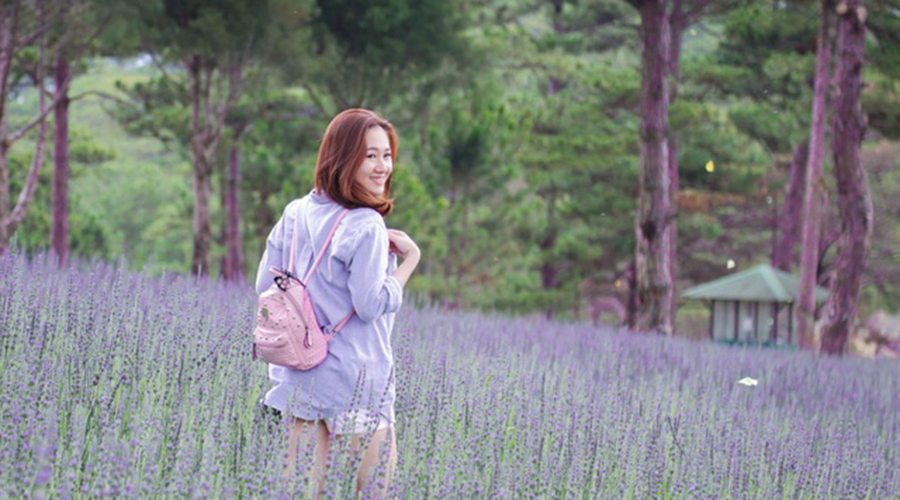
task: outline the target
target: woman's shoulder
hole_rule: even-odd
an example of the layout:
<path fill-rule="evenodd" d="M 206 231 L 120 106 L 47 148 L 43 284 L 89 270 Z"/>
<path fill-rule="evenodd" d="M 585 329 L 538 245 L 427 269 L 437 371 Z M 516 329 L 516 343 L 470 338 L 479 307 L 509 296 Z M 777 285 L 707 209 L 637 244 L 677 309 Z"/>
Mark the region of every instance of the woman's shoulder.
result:
<path fill-rule="evenodd" d="M 356 207 L 350 209 L 346 216 L 342 220 L 341 226 L 354 226 L 372 224 L 384 226 L 384 221 L 382 216 L 374 209 L 367 207 Z M 326 211 L 331 214 L 342 211 L 346 208 L 326 195 L 326 194 L 313 190 L 310 194 L 298 201 L 308 200 L 313 206 L 322 208 Z"/>
<path fill-rule="evenodd" d="M 293 220 L 297 215 L 300 211 L 306 197 L 301 198 L 297 198 L 289 202 L 285 207 L 283 211 L 283 219 Z"/>
<path fill-rule="evenodd" d="M 335 245 L 335 255 L 342 260 L 349 259 L 359 247 L 374 245 L 378 241 L 387 241 L 387 228 L 383 218 L 378 212 L 370 208 L 351 208 L 342 221 L 334 237 Z"/>
<path fill-rule="evenodd" d="M 370 208 L 361 207 L 363 208 L 354 208 L 349 211 L 342 221 L 335 235 L 335 239 L 354 246 L 370 240 L 377 239 L 382 235 L 386 235 L 387 228 L 383 218 L 378 212 Z"/>
<path fill-rule="evenodd" d="M 373 225 L 385 227 L 384 218 L 374 209 L 367 207 L 357 207 L 350 210 L 344 219 L 348 226 L 352 226 L 356 227 Z"/>

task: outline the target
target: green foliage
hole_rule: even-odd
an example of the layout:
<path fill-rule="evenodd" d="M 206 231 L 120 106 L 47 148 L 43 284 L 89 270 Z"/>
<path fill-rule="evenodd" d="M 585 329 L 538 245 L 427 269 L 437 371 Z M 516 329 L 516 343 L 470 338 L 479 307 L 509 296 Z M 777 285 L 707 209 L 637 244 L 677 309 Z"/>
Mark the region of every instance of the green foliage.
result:
<path fill-rule="evenodd" d="M 744 104 L 737 104 L 729 110 L 729 117 L 734 125 L 744 133 L 758 140 L 765 146 L 767 150 L 781 152 L 788 151 L 797 139 L 785 134 L 786 130 L 799 132 L 804 129 L 800 126 L 800 117 L 796 115 L 779 111 L 767 103 L 748 102 Z"/>
<path fill-rule="evenodd" d="M 38 188 L 30 202 L 28 211 L 17 232 L 17 244 L 26 250 L 35 251 L 49 246 L 52 211 L 51 185 L 53 176 L 52 147 L 52 126 L 48 130 L 48 144 L 39 178 Z M 82 212 L 76 209 L 69 212 L 70 252 L 81 255 L 106 259 L 114 259 L 117 253 L 111 239 L 111 229 L 99 214 Z M 91 133 L 77 126 L 70 130 L 70 178 L 73 183 L 78 183 L 86 174 L 88 170 L 104 162 L 115 161 L 116 152 L 97 143 Z M 10 178 L 10 190 L 16 197 L 21 190 L 33 158 L 36 133 L 32 132 L 23 143 L 13 150 L 9 158 Z M 78 207 L 90 194 L 72 189 L 69 202 L 71 207 Z"/>
<path fill-rule="evenodd" d="M 752 2 L 731 12 L 724 22 L 724 32 L 725 38 L 719 46 L 719 58 L 722 63 L 728 65 L 742 66 L 760 74 L 773 55 L 793 53 L 814 56 L 816 48 L 815 42 L 818 17 L 813 9 L 795 2 L 781 2 L 773 0 Z M 760 82 L 746 82 L 751 85 Z"/>
<path fill-rule="evenodd" d="M 670 125 L 679 142 L 679 175 L 681 188 L 700 188 L 718 192 L 750 193 L 770 164 L 770 160 L 762 133 L 751 133 L 755 124 L 761 129 L 772 125 L 760 119 L 751 111 L 759 106 L 753 104 L 735 105 L 726 113 L 717 105 L 679 99 L 670 107 Z M 705 167 L 709 161 L 713 162 L 716 171 L 708 172 Z M 779 140 L 777 134 L 772 140 Z"/>
<path fill-rule="evenodd" d="M 542 215 L 530 221 L 529 227 L 522 228 L 541 249 L 535 271 L 549 273 L 541 279 L 545 293 L 558 289 L 566 298 L 552 301 L 557 311 L 574 308 L 580 300 L 577 291 L 583 281 L 612 281 L 613 264 L 629 255 L 631 242 L 637 164 L 635 160 L 637 117 L 616 109 L 617 94 L 599 92 L 597 88 L 610 80 L 635 81 L 631 72 L 613 70 L 606 66 L 598 66 L 600 72 L 614 72 L 582 81 L 571 81 L 564 91 L 535 102 L 529 117 L 531 132 L 521 158 L 528 182 L 542 207 Z M 596 113 L 597 109 L 611 109 L 607 115 Z"/>
<path fill-rule="evenodd" d="M 351 107 L 366 107 L 380 110 L 407 92 L 428 91 L 429 77 L 449 62 L 470 62 L 468 46 L 462 35 L 465 19 L 457 1 L 370 0 L 363 2 L 333 1 L 329 0 L 310 5 L 286 24 L 274 27 L 282 41 L 276 43 L 273 56 L 278 58 L 278 65 L 288 81 L 300 83 L 309 91 L 317 106 L 328 115 L 333 115 L 343 109 Z"/>
<path fill-rule="evenodd" d="M 152 269 L 167 269 L 183 271 L 190 262 L 191 218 L 192 207 L 188 165 L 154 138 L 134 137 L 106 112 L 116 110 L 106 99 L 91 94 L 71 104 L 70 156 L 73 161 L 70 194 L 70 233 L 72 253 L 84 255 L 99 255 L 111 260 L 123 255 L 133 266 L 143 267 L 150 263 Z M 150 78 L 153 74 L 145 67 L 135 67 L 129 62 L 118 63 L 103 59 L 89 61 L 86 72 L 73 82 L 73 95 L 89 90 L 115 94 L 115 81 L 139 82 Z M 78 241 L 88 233 L 75 226 L 74 220 L 81 217 L 98 222 L 105 244 L 94 243 L 87 249 L 78 247 Z M 40 248 L 49 245 L 49 234 L 41 230 L 34 233 L 40 238 Z M 42 184 L 37 191 L 40 197 L 44 187 L 49 193 L 49 184 Z M 79 164 L 88 160 L 93 164 L 83 167 Z M 49 154 L 45 172 L 51 169 Z M 30 211 L 26 221 L 35 214 Z"/>
<path fill-rule="evenodd" d="M 307 105 L 294 96 L 284 94 L 279 96 L 267 96 L 273 102 L 278 102 L 277 107 L 289 114 L 296 113 L 296 118 L 292 120 L 272 120 L 258 119 L 253 122 L 253 129 L 244 139 L 241 155 L 242 191 L 241 205 L 243 232 L 243 246 L 246 257 L 245 275 L 255 275 L 257 262 L 265 246 L 265 239 L 275 222 L 280 218 L 282 209 L 292 200 L 308 193 L 314 187 L 314 169 L 318 143 L 327 123 L 321 115 L 306 116 L 299 112 Z"/>
<path fill-rule="evenodd" d="M 319 140 L 333 114 L 348 106 L 369 106 L 396 125 L 401 140 L 392 191 L 397 200 L 387 225 L 408 231 L 423 250 L 424 260 L 409 288 L 419 299 L 452 306 L 584 316 L 587 304 L 601 296 L 622 296 L 623 271 L 634 254 L 634 221 L 639 161 L 638 137 L 640 76 L 636 10 L 622 0 L 493 0 L 472 4 L 433 1 L 371 0 L 361 3 L 290 0 L 212 2 L 208 1 L 150 2 L 129 7 L 130 18 L 114 17 L 96 50 L 132 57 L 149 48 L 155 56 L 77 62 L 73 93 L 89 90 L 114 95 L 120 103 L 90 95 L 73 103 L 72 249 L 75 253 L 112 259 L 122 254 L 135 266 L 184 271 L 191 261 L 190 88 L 186 84 L 185 58 L 195 53 L 220 65 L 250 60 L 241 97 L 230 105 L 216 167 L 223 167 L 227 151 L 241 136 L 241 224 L 246 276 L 253 276 L 267 235 L 286 203 L 310 191 Z M 686 207 L 679 215 L 679 288 L 724 274 L 727 258 L 741 266 L 766 259 L 771 249 L 770 224 L 785 182 L 784 160 L 796 143 L 808 135 L 818 2 L 747 1 L 699 21 L 685 33 L 678 95 L 669 109 L 670 132 L 678 142 L 679 181 Z M 871 3 L 872 33 L 863 99 L 872 139 L 900 137 L 894 25 L 896 17 L 889 0 Z M 898 180 L 886 173 L 871 174 L 875 201 L 888 212 L 876 214 L 872 275 L 890 276 L 898 232 L 892 205 Z M 49 155 L 31 211 L 19 231 L 19 243 L 29 249 L 46 247 L 49 240 Z M 24 71 L 11 91 L 10 123 L 21 124 L 32 118 L 36 100 Z M 869 307 L 899 307 L 891 279 L 863 289 Z M 17 145 L 10 163 L 15 197 L 30 163 L 27 144 Z M 215 234 L 221 222 L 221 173 L 216 169 L 211 204 Z M 896 157 L 884 152 L 876 164 L 896 167 Z M 223 254 L 222 241 L 213 241 L 212 264 Z M 37 53 L 25 53 L 21 62 L 33 61 Z"/>
<path fill-rule="evenodd" d="M 414 2 L 406 0 L 320 0 L 318 4 L 319 12 L 317 29 L 320 35 L 333 37 L 333 42 L 350 58 L 361 60 L 378 61 L 377 68 L 398 69 L 410 65 L 419 65 L 425 68 L 434 67 L 440 63 L 447 46 L 459 42 L 456 34 L 460 27 L 461 16 L 453 2 Z"/>
<path fill-rule="evenodd" d="M 867 91 L 863 93 L 861 99 L 864 112 L 867 118 L 869 128 L 893 140 L 900 139 L 900 84 L 898 79 L 890 77 L 886 74 L 874 69 L 868 69 L 866 73 Z"/>
<path fill-rule="evenodd" d="M 115 89 L 128 95 L 130 100 L 117 101 L 112 114 L 122 124 L 126 131 L 137 136 L 146 135 L 153 136 L 168 147 L 180 148 L 184 155 L 189 146 L 191 137 L 189 128 L 190 108 L 189 96 L 185 88 L 176 84 L 168 76 L 159 76 L 148 80 L 129 84 L 116 80 Z"/>
<path fill-rule="evenodd" d="M 261 39 L 260 35 L 272 21 L 269 15 L 269 2 L 265 0 L 158 0 L 133 4 L 134 12 L 139 24 L 134 28 L 140 30 L 144 44 L 149 43 L 151 50 L 166 49 L 162 52 L 171 60 L 179 61 L 188 56 L 197 54 L 204 58 L 219 59 L 224 54 L 231 54 L 235 57 L 241 57 Z"/>
<path fill-rule="evenodd" d="M 879 71 L 884 73 L 887 77 L 895 81 L 900 79 L 900 41 L 900 0 L 872 0 L 865 3 L 869 13 L 867 20 L 867 28 L 873 36 L 867 42 L 866 50 L 868 62 Z"/>
<path fill-rule="evenodd" d="M 456 304 L 471 303 L 478 296 L 491 297 L 496 291 L 496 269 L 503 267 L 498 256 L 504 253 L 515 255 L 518 249 L 509 237 L 508 219 L 510 212 L 508 184 L 516 175 L 513 149 L 517 124 L 504 103 L 500 88 L 476 84 L 471 88 L 445 97 L 434 104 L 435 119 L 430 123 L 427 145 L 413 148 L 422 184 L 414 193 L 421 201 L 416 216 L 419 221 L 430 220 L 419 227 L 431 227 L 436 237 L 424 239 L 423 252 L 443 261 L 443 266 L 433 268 L 444 280 L 423 286 L 433 301 L 451 301 Z"/>

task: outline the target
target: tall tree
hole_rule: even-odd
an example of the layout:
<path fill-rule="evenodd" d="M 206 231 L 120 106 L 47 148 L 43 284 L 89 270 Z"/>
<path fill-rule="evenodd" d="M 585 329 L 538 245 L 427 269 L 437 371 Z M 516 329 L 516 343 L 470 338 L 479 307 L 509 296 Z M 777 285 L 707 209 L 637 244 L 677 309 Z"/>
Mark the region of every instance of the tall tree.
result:
<path fill-rule="evenodd" d="M 839 198 L 842 229 L 835 266 L 835 274 L 828 299 L 825 306 L 821 345 L 822 351 L 834 355 L 843 353 L 858 311 L 861 282 L 871 241 L 873 218 L 873 208 L 865 172 L 860 157 L 861 144 L 866 125 L 860 102 L 865 45 L 867 11 L 861 0 L 841 0 L 837 7 L 838 19 L 838 49 L 839 61 L 832 130 L 832 151 Z"/>
<path fill-rule="evenodd" d="M 826 125 L 827 95 L 830 79 L 831 39 L 830 28 L 833 6 L 832 0 L 823 0 L 821 6 L 821 19 L 817 44 L 817 56 L 808 159 L 806 169 L 806 190 L 804 195 L 800 271 L 800 292 L 796 314 L 796 321 L 798 328 L 798 340 L 801 348 L 810 349 L 814 347 L 813 331 L 815 307 L 815 291 L 817 280 L 821 219 L 819 208 L 822 204 L 824 192 L 822 181 L 822 174 L 825 151 L 825 131 Z"/>
<path fill-rule="evenodd" d="M 50 247 L 59 260 L 60 266 L 66 266 L 69 256 L 69 193 L 70 165 L 69 110 L 71 101 L 68 90 L 68 83 L 72 80 L 75 70 L 72 66 L 90 49 L 95 40 L 105 29 L 113 13 L 110 6 L 105 2 L 92 2 L 85 0 L 64 0 L 56 3 L 60 9 L 59 21 L 52 31 L 54 48 L 52 66 L 54 87 L 62 90 L 59 102 L 54 109 L 54 120 L 52 200 L 52 221 L 50 239 Z"/>
<path fill-rule="evenodd" d="M 716 49 L 714 58 L 695 70 L 701 79 L 723 90 L 722 98 L 735 101 L 729 107 L 729 116 L 740 131 L 755 139 L 767 150 L 774 168 L 766 177 L 766 189 L 785 183 L 783 204 L 777 192 L 767 193 L 767 208 L 771 214 L 770 260 L 773 266 L 788 271 L 798 261 L 795 250 L 799 241 L 808 152 L 811 111 L 815 80 L 816 34 L 822 23 L 810 20 L 810 13 L 820 1 L 783 2 L 775 0 L 753 0 L 738 6 L 725 18 L 723 40 Z"/>
<path fill-rule="evenodd" d="M 624 7 L 608 1 L 589 1 L 546 0 L 549 11 L 549 31 L 533 33 L 538 53 L 534 56 L 542 67 L 546 82 L 542 87 L 543 95 L 536 103 L 542 110 L 531 117 L 531 149 L 523 158 L 530 184 L 544 203 L 544 227 L 536 236 L 541 259 L 539 272 L 546 317 L 551 317 L 564 305 L 577 307 L 580 301 L 576 294 L 581 287 L 575 280 L 594 281 L 592 273 L 584 273 L 587 261 L 596 259 L 601 252 L 584 250 L 598 244 L 595 240 L 603 231 L 596 227 L 591 242 L 585 241 L 586 248 L 576 250 L 571 245 L 573 231 L 588 219 L 586 206 L 589 199 L 596 199 L 602 189 L 592 188 L 590 182 L 607 175 L 608 166 L 616 160 L 615 141 L 610 141 L 609 120 L 604 116 L 596 116 L 599 108 L 612 112 L 608 104 L 591 95 L 584 83 L 599 77 L 588 71 L 573 71 L 581 58 L 600 55 L 614 47 L 621 47 L 622 37 L 616 34 L 622 25 L 633 24 L 632 14 Z M 572 156 L 561 156 L 560 151 L 573 151 Z M 609 260 L 611 251 L 602 256 Z M 586 106 L 586 101 L 592 102 L 594 106 Z"/>
<path fill-rule="evenodd" d="M 664 234 L 672 217 L 669 166 L 668 133 L 668 111 L 669 93 L 667 77 L 670 37 L 670 23 L 665 0 L 628 0 L 639 11 L 641 19 L 642 67 L 640 150 L 639 203 L 635 227 L 638 310 L 635 327 L 641 331 L 656 331 L 669 335 L 674 330 L 668 295 L 673 287 L 670 262 L 671 254 Z"/>
<path fill-rule="evenodd" d="M 224 179 L 223 197 L 225 213 L 224 231 L 225 255 L 221 272 L 224 279 L 230 281 L 242 281 L 244 264 L 240 222 L 240 197 L 241 175 L 240 165 L 243 139 L 252 127 L 252 123 L 248 123 L 247 120 L 233 120 L 230 126 L 232 133 L 229 143 L 227 163 Z M 239 67 L 234 71 L 240 71 Z"/>
<path fill-rule="evenodd" d="M 421 175 L 435 197 L 439 197 L 444 208 L 438 216 L 441 222 L 436 224 L 438 241 L 433 253 L 440 275 L 439 287 L 443 292 L 433 294 L 433 298 L 441 300 L 450 307 L 458 308 L 470 303 L 482 287 L 486 264 L 491 264 L 493 253 L 507 244 L 500 235 L 508 224 L 504 186 L 511 177 L 510 132 L 512 121 L 501 100 L 501 88 L 486 87 L 479 81 L 473 81 L 470 89 L 454 93 L 431 106 L 436 116 L 430 120 L 428 144 L 421 150 L 421 162 L 430 166 Z M 427 213 L 427 205 L 420 209 Z M 496 238 L 487 237 L 492 232 Z"/>
<path fill-rule="evenodd" d="M 52 198 L 53 202 L 51 236 L 51 248 L 59 260 L 60 266 L 66 266 L 69 256 L 69 180 L 70 176 L 69 159 L 69 106 L 70 102 L 68 91 L 64 91 L 61 99 L 54 112 L 54 119 L 55 123 L 53 156 L 54 170 L 52 185 Z M 69 56 L 60 47 L 56 52 L 54 67 L 54 85 L 58 87 L 63 86 L 70 78 Z"/>
<path fill-rule="evenodd" d="M 257 51 L 266 44 L 269 26 L 268 3 L 243 0 L 214 1 L 210 0 L 179 0 L 142 4 L 135 6 L 143 45 L 156 63 L 161 76 L 151 82 L 119 87 L 130 95 L 130 101 L 121 106 L 119 117 L 133 132 L 151 134 L 174 142 L 187 149 L 193 165 L 193 187 L 194 191 L 192 273 L 206 275 L 210 269 L 209 256 L 212 244 L 211 183 L 215 167 L 219 164 L 229 114 L 246 89 L 246 68 L 258 59 Z M 174 62 L 181 65 L 185 72 L 169 73 L 165 64 Z M 153 113 L 172 106 L 181 109 L 177 112 Z M 147 121 L 148 111 L 153 119 Z M 185 113 L 187 124 L 184 128 Z"/>
<path fill-rule="evenodd" d="M 806 168 L 808 160 L 809 145 L 807 141 L 803 140 L 795 146 L 791 156 L 789 171 L 789 179 L 780 216 L 776 218 L 777 230 L 772 232 L 773 240 L 771 258 L 771 263 L 773 267 L 789 273 L 793 264 L 794 253 L 800 234 L 800 226 L 803 205 L 804 185 L 806 178 Z"/>
<path fill-rule="evenodd" d="M 51 101 L 47 104 L 43 84 L 45 72 L 46 32 L 59 16 L 58 8 L 52 9 L 44 2 L 9 1 L 0 5 L 0 255 L 8 248 L 12 236 L 24 218 L 38 183 L 39 174 L 44 162 L 44 155 L 46 146 L 47 116 L 63 98 L 64 93 L 68 87 L 68 80 L 57 87 Z M 31 76 L 33 85 L 38 89 L 39 107 L 34 118 L 17 130 L 10 132 L 6 112 L 10 91 L 20 78 Z M 14 206 L 10 206 L 10 196 L 9 153 L 12 146 L 36 127 L 38 128 L 34 152 L 26 180 Z M 38 43 L 37 58 L 23 63 L 26 67 L 14 67 L 25 51 L 34 44 Z"/>
<path fill-rule="evenodd" d="M 669 80 L 669 105 L 677 99 L 680 80 L 680 62 L 684 33 L 692 20 L 686 11 L 683 0 L 672 0 L 670 18 L 670 35 L 669 52 L 667 60 L 667 69 Z M 664 299 L 667 303 L 666 308 L 672 318 L 672 327 L 674 332 L 674 319 L 677 315 L 676 288 L 678 272 L 678 225 L 677 217 L 673 217 L 662 234 L 669 252 L 669 274 L 672 285 L 666 292 Z M 677 214 L 678 209 L 679 189 L 678 138 L 674 133 L 669 133 L 667 138 L 668 158 L 667 174 L 669 178 L 669 194 L 672 214 Z M 697 8 L 701 10 L 708 4 L 710 0 L 702 0 L 698 2 Z"/>
<path fill-rule="evenodd" d="M 669 89 L 669 107 L 678 99 L 681 76 L 681 56 L 684 36 L 687 29 L 709 15 L 720 15 L 733 7 L 738 1 L 732 0 L 716 2 L 714 7 L 712 0 L 672 0 L 669 20 L 670 38 L 667 66 Z M 667 309 L 674 325 L 674 319 L 677 315 L 676 285 L 678 281 L 678 219 L 674 215 L 678 214 L 680 182 L 679 177 L 679 150 L 678 135 L 670 130 L 667 137 L 669 190 L 672 217 L 664 231 L 665 244 L 670 251 L 669 262 L 672 286 L 667 291 L 665 297 Z"/>
<path fill-rule="evenodd" d="M 521 203 L 530 216 L 521 218 L 516 234 L 533 249 L 528 267 L 534 288 L 516 295 L 520 303 L 542 309 L 547 316 L 566 311 L 578 316 L 581 307 L 594 301 L 619 301 L 623 287 L 614 285 L 623 261 L 634 255 L 633 203 L 636 197 L 633 181 L 637 169 L 630 152 L 637 148 L 638 87 L 635 68 L 615 68 L 608 64 L 613 52 L 637 46 L 635 10 L 617 0 L 590 0 L 572 1 L 546 0 L 524 4 L 525 10 L 506 14 L 516 19 L 504 21 L 510 43 L 514 43 L 515 52 L 498 63 L 503 78 L 528 76 L 528 96 L 515 95 L 524 139 L 519 158 L 528 188 L 519 192 Z M 526 18 L 533 28 L 526 30 L 520 27 Z"/>

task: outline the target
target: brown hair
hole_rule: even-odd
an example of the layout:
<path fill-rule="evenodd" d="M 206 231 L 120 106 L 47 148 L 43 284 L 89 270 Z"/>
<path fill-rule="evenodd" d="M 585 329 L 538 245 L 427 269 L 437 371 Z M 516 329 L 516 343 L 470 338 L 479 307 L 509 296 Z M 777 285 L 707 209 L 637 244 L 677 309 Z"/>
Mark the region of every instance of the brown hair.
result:
<path fill-rule="evenodd" d="M 390 213 L 393 207 L 393 200 L 389 198 L 392 174 L 386 181 L 382 196 L 375 196 L 360 187 L 355 181 L 355 175 L 367 156 L 366 131 L 372 127 L 381 127 L 388 135 L 391 150 L 392 162 L 396 161 L 398 141 L 394 127 L 387 121 L 375 113 L 365 109 L 353 108 L 342 111 L 328 125 L 321 143 L 315 169 L 315 186 L 317 190 L 328 195 L 331 199 L 348 208 L 367 207 L 374 209 L 384 216 Z"/>

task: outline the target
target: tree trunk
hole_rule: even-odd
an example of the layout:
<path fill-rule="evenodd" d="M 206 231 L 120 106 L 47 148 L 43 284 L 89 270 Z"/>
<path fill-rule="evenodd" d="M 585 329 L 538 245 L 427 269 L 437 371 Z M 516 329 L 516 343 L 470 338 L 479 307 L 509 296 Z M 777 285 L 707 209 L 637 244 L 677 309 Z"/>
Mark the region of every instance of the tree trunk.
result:
<path fill-rule="evenodd" d="M 669 48 L 669 24 L 664 0 L 645 0 L 639 4 L 641 20 L 642 54 L 642 79 L 641 102 L 639 204 L 636 225 L 636 261 L 638 296 L 638 311 L 636 327 L 639 331 L 655 331 L 669 335 L 672 330 L 671 317 L 666 298 L 672 286 L 669 261 L 671 255 L 664 235 L 670 215 L 670 200 L 668 168 L 669 160 L 667 141 L 668 129 L 668 107 L 667 60 Z"/>
<path fill-rule="evenodd" d="M 556 290 L 558 286 L 557 278 L 559 271 L 554 261 L 550 255 L 557 242 L 557 233 L 555 223 L 556 190 L 554 188 L 547 204 L 547 215 L 548 227 L 547 232 L 539 244 L 543 261 L 540 269 L 542 290 L 547 291 Z M 559 21 L 565 2 L 561 0 L 551 0 L 553 11 L 553 28 L 556 36 L 564 36 L 564 32 Z M 546 96 L 551 98 L 559 93 L 564 82 L 552 74 L 548 79 Z M 555 314 L 554 307 L 548 305 L 544 312 L 546 319 L 552 319 Z"/>
<path fill-rule="evenodd" d="M 258 240 L 261 240 L 262 244 L 255 253 L 260 255 L 265 249 L 265 241 L 269 232 L 276 221 L 275 216 L 272 211 L 268 206 L 269 200 L 272 196 L 267 187 L 263 187 L 259 193 L 259 199 L 255 213 L 256 230 L 255 235 Z"/>
<path fill-rule="evenodd" d="M 815 345 L 814 332 L 816 275 L 820 226 L 819 204 L 824 188 L 822 184 L 822 170 L 825 148 L 826 102 L 829 79 L 829 70 L 831 54 L 830 41 L 831 0 L 822 0 L 822 17 L 818 35 L 816 73 L 815 77 L 809 152 L 806 175 L 806 189 L 804 200 L 802 235 L 802 249 L 800 267 L 800 292 L 798 306 L 795 310 L 799 346 L 804 349 L 814 349 Z"/>
<path fill-rule="evenodd" d="M 7 231 L 6 223 L 10 209 L 10 192 L 8 162 L 9 145 L 5 141 L 7 134 L 6 117 L 5 115 L 9 76 L 13 58 L 13 50 L 15 5 L 5 4 L 0 9 L 0 256 L 4 253 L 10 242 L 11 232 Z"/>
<path fill-rule="evenodd" d="M 194 241 L 192 266 L 191 270 L 193 274 L 208 276 L 209 268 L 209 262 L 208 258 L 211 242 L 210 205 L 211 177 L 205 168 L 199 168 L 195 163 L 194 176 L 194 202 L 193 223 Z"/>
<path fill-rule="evenodd" d="M 770 197 L 771 201 L 769 204 L 768 200 L 769 208 L 768 227 L 770 234 L 770 264 L 775 262 L 775 250 L 778 246 L 779 238 L 778 240 L 779 232 L 778 234 L 779 222 L 779 206 L 777 197 Z"/>
<path fill-rule="evenodd" d="M 784 205 L 778 221 L 778 231 L 781 239 L 776 239 L 772 253 L 772 266 L 790 274 L 793 263 L 793 257 L 799 235 L 798 227 L 800 223 L 801 208 L 803 207 L 804 185 L 806 167 L 808 159 L 809 144 L 806 139 L 794 147 L 789 175 L 789 181 L 785 195 Z"/>
<path fill-rule="evenodd" d="M 449 284 L 455 276 L 454 270 L 460 260 L 459 256 L 459 250 L 457 242 L 455 241 L 454 228 L 448 228 L 449 230 L 444 232 L 447 244 L 447 257 L 444 261 L 443 271 L 445 283 Z M 457 192 L 459 188 L 451 181 L 447 195 L 449 205 L 448 213 L 455 215 L 450 217 L 455 221 L 459 219 L 455 217 L 458 200 Z M 455 298 L 457 288 L 454 284 L 454 289 L 445 296 L 444 305 L 447 309 L 455 310 L 457 308 L 451 295 Z"/>
<path fill-rule="evenodd" d="M 834 279 L 825 309 L 825 322 L 822 334 L 821 348 L 824 352 L 834 355 L 843 353 L 858 310 L 858 299 L 867 256 L 870 247 L 873 223 L 873 208 L 866 177 L 861 161 L 860 148 L 866 125 L 860 104 L 865 38 L 865 25 L 866 11 L 860 0 L 845 0 L 839 5 L 838 42 L 839 63 L 834 111 L 832 122 L 832 150 L 839 197 L 839 206 L 842 228 L 836 261 Z"/>
<path fill-rule="evenodd" d="M 670 333 L 674 333 L 674 326 L 677 314 L 676 287 L 678 272 L 678 248 L 677 244 L 678 232 L 677 219 L 679 186 L 678 141 L 676 135 L 669 133 L 668 138 L 668 159 L 669 194 L 671 206 L 670 212 L 673 216 L 666 227 L 664 235 L 665 243 L 669 250 L 669 272 L 672 285 L 668 290 L 665 297 L 669 318 L 667 322 L 673 326 Z M 684 32 L 688 23 L 681 0 L 673 0 L 670 24 L 670 44 L 668 57 L 669 91 L 669 105 L 677 99 L 680 81 L 680 57 Z"/>
<path fill-rule="evenodd" d="M 628 264 L 628 267 L 626 273 L 626 279 L 628 286 L 628 293 L 626 307 L 626 317 L 625 322 L 627 327 L 632 330 L 636 329 L 637 322 L 638 300 L 637 290 L 636 267 L 635 260 L 631 259 Z"/>
<path fill-rule="evenodd" d="M 51 248 L 59 260 L 60 267 L 64 267 L 68 264 L 69 252 L 69 196 L 68 191 L 70 174 L 69 161 L 69 126 L 68 119 L 69 103 L 68 92 L 66 91 L 54 110 L 55 125 L 54 148 L 54 170 L 52 188 L 52 213 Z M 69 79 L 69 64 L 66 56 L 60 51 L 57 56 L 54 79 L 56 88 L 61 88 Z"/>
<path fill-rule="evenodd" d="M 7 229 L 6 221 L 9 214 L 9 187 L 8 164 L 8 148 L 4 145 L 0 143 L 0 255 L 3 255 L 10 244 L 11 234 Z M 5 137 L 5 124 L 0 120 L 0 138 Z"/>
<path fill-rule="evenodd" d="M 53 102 L 46 106 L 43 83 L 44 79 L 44 57 L 45 49 L 43 37 L 40 38 L 38 56 L 36 64 L 35 83 L 38 89 L 39 112 L 36 118 L 12 134 L 8 133 L 5 117 L 8 79 L 12 63 L 16 56 L 15 33 L 17 5 L 0 7 L 0 88 L 3 92 L 0 96 L 0 255 L 4 254 L 10 243 L 10 240 L 25 216 L 37 186 L 46 148 L 47 116 L 61 99 L 62 93 L 67 90 L 68 82 L 56 89 Z M 14 206 L 10 208 L 8 157 L 9 151 L 13 143 L 22 138 L 35 126 L 39 127 L 35 143 L 35 151 L 24 184 Z M 40 29 L 46 28 L 45 7 L 41 2 Z"/>
<path fill-rule="evenodd" d="M 191 82 L 191 111 L 190 124 L 192 135 L 192 145 L 194 180 L 193 243 L 193 252 L 191 272 L 198 275 L 208 275 L 209 269 L 209 253 L 211 241 L 210 201 L 211 163 L 206 152 L 206 131 L 201 123 L 200 108 L 203 97 L 201 63 L 200 57 L 195 55 L 188 60 L 187 67 Z M 207 107 L 211 104 L 206 102 Z"/>
<path fill-rule="evenodd" d="M 225 229 L 226 265 L 222 276 L 228 281 L 239 282 L 243 280 L 243 261 L 241 240 L 239 199 L 240 183 L 240 158 L 241 150 L 240 143 L 243 133 L 238 133 L 235 137 L 229 152 L 226 180 L 225 201 L 226 223 Z"/>
<path fill-rule="evenodd" d="M 541 265 L 541 283 L 543 292 L 557 289 L 558 285 L 557 278 L 559 270 L 554 260 L 551 256 L 552 249 L 554 248 L 558 240 L 556 213 L 556 203 L 558 195 L 556 187 L 552 187 L 547 194 L 546 206 L 547 210 L 546 215 L 547 226 L 546 230 L 539 240 L 539 245 L 543 261 Z M 545 318 L 552 319 L 554 315 L 554 307 L 550 306 L 545 308 Z"/>
<path fill-rule="evenodd" d="M 459 310 L 462 306 L 462 291 L 464 278 L 466 271 L 466 251 L 468 247 L 470 201 L 468 180 L 463 182 L 461 190 L 462 228 L 458 240 L 458 259 L 456 263 L 456 278 L 454 298 L 454 310 Z"/>
<path fill-rule="evenodd" d="M 839 241 L 841 233 L 839 225 L 835 227 L 830 227 L 823 224 L 820 231 L 819 252 L 817 274 L 817 284 L 822 287 L 830 288 L 831 270 L 825 262 L 825 257 L 831 247 Z M 830 206 L 829 192 L 825 192 L 823 198 L 823 206 Z M 838 220 L 837 224 L 841 224 Z"/>
<path fill-rule="evenodd" d="M 243 269 L 242 238 L 240 224 L 240 208 L 239 199 L 241 178 L 240 171 L 241 144 L 246 133 L 253 128 L 251 124 L 237 122 L 232 124 L 233 135 L 229 151 L 223 185 L 223 206 L 225 213 L 224 243 L 226 248 L 225 253 L 225 266 L 223 266 L 223 277 L 228 281 L 240 282 L 244 280 Z M 229 107 L 236 102 L 243 83 L 243 66 L 238 63 L 232 65 L 229 69 L 229 89 L 230 95 L 227 103 Z"/>
<path fill-rule="evenodd" d="M 556 234 L 551 230 L 550 234 L 539 243 L 545 260 L 541 267 L 541 276 L 542 290 L 547 291 L 554 290 L 558 288 L 557 278 L 559 271 L 547 254 L 548 254 L 555 245 L 557 240 Z M 551 320 L 554 316 L 554 307 L 547 307 L 545 310 L 545 317 Z"/>
<path fill-rule="evenodd" d="M 226 155 L 226 162 L 221 167 L 221 172 L 219 176 L 219 189 L 220 205 L 223 215 L 221 219 L 219 238 L 213 239 L 212 243 L 221 245 L 225 250 L 220 258 L 219 265 L 219 271 L 220 277 L 229 282 L 230 272 L 229 255 L 227 247 L 229 229 L 228 222 L 228 181 L 230 153 L 230 145 L 228 155 Z"/>

